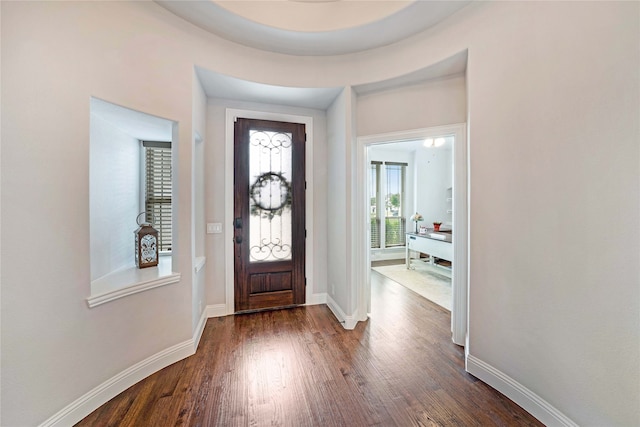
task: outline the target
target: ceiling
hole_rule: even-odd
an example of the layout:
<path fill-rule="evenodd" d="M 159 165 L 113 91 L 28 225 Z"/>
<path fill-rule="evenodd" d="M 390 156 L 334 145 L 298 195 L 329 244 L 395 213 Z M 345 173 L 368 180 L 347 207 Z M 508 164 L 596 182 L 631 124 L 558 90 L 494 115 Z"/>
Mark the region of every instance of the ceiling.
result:
<path fill-rule="evenodd" d="M 114 104 L 92 97 L 90 101 L 90 113 L 109 123 L 126 134 L 141 141 L 171 141 L 173 122 L 169 120 L 154 116 Z"/>
<path fill-rule="evenodd" d="M 391 141 L 384 143 L 372 145 L 369 150 L 378 151 L 386 151 L 391 150 L 412 153 L 419 149 L 425 149 L 431 151 L 452 150 L 455 138 L 452 136 L 443 136 L 444 141 L 443 145 L 435 147 L 424 147 L 425 139 L 400 141 Z"/>
<path fill-rule="evenodd" d="M 180 17 L 210 32 L 228 40 L 254 48 L 285 54 L 307 56 L 338 55 L 358 52 L 391 44 L 432 27 L 468 4 L 470 0 L 431 1 L 419 0 L 255 0 L 240 1 L 200 0 L 195 1 L 169 0 L 153 0 L 158 4 Z"/>
<path fill-rule="evenodd" d="M 356 52 L 390 44 L 431 27 L 467 5 L 471 1 L 333 0 L 256 0 L 236 1 L 198 0 L 153 0 L 160 6 L 204 29 L 228 40 L 259 49 L 293 55 L 332 55 Z M 282 105 L 323 110 L 327 109 L 344 88 L 340 87 L 318 88 L 283 87 L 243 80 L 196 66 L 196 72 L 207 96 L 240 101 Z M 94 99 L 92 103 L 92 112 L 115 124 L 127 133 L 141 140 L 171 140 L 171 122 Z M 393 79 L 353 86 L 357 94 L 366 94 L 392 87 L 414 84 L 442 77 L 463 73 L 466 69 L 467 55 L 465 51 L 427 67 Z"/>
<path fill-rule="evenodd" d="M 244 80 L 199 67 L 195 67 L 196 73 L 207 96 L 222 99 L 231 99 L 239 101 L 284 105 L 295 107 L 325 110 L 330 106 L 343 89 L 342 87 L 314 88 L 276 86 Z M 467 65 L 467 52 L 466 50 L 441 61 L 413 72 L 387 80 L 353 86 L 354 90 L 360 95 L 372 93 L 391 88 L 412 85 L 431 80 L 464 73 Z"/>
<path fill-rule="evenodd" d="M 388 45 L 429 28 L 469 4 L 469 0 L 432 1 L 420 0 L 199 0 L 153 0 L 158 4 L 178 16 L 210 32 L 228 40 L 257 49 L 292 55 L 318 56 L 352 53 Z M 196 72 L 207 96 L 241 101 L 283 105 L 324 110 L 329 107 L 343 88 L 339 87 L 323 88 L 301 88 L 274 86 L 240 79 L 196 66 Z M 358 95 L 400 86 L 413 84 L 465 72 L 467 57 L 466 51 L 424 68 L 393 79 L 353 86 Z"/>
<path fill-rule="evenodd" d="M 259 103 L 284 105 L 288 106 L 324 110 L 328 108 L 343 88 L 310 88 L 277 86 L 249 81 L 229 76 L 196 66 L 196 73 L 207 96 L 217 98 Z"/>

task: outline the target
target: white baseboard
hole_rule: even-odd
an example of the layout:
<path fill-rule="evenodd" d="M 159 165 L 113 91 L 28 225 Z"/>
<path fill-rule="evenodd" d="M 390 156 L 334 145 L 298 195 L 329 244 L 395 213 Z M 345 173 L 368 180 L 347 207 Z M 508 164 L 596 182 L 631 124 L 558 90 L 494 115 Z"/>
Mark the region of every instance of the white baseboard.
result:
<path fill-rule="evenodd" d="M 39 427 L 64 427 L 75 424 L 99 407 L 131 386 L 160 370 L 195 353 L 206 324 L 206 318 L 227 316 L 226 304 L 207 305 L 194 332 L 193 338 L 168 348 L 137 363 L 104 382 L 74 401 L 42 423 Z M 313 294 L 307 305 L 327 303 L 327 299 L 329 299 L 328 305 L 346 329 L 354 329 L 356 322 L 352 316 L 346 316 L 335 302 L 325 294 Z"/>
<path fill-rule="evenodd" d="M 197 350 L 200 340 L 206 324 L 207 316 L 207 310 L 205 309 L 202 313 L 199 322 L 193 335 L 194 347 L 194 352 Z"/>
<path fill-rule="evenodd" d="M 102 405 L 128 388 L 158 371 L 195 353 L 206 324 L 208 310 L 204 310 L 192 338 L 153 355 L 121 372 L 98 386 L 67 406 L 40 425 L 40 427 L 53 427 L 74 425 Z"/>
<path fill-rule="evenodd" d="M 317 293 L 315 294 L 311 294 L 306 297 L 306 301 L 305 305 L 315 305 L 326 304 L 327 302 L 327 294 L 325 293 Z"/>
<path fill-rule="evenodd" d="M 466 358 L 466 370 L 470 373 L 497 390 L 512 400 L 548 427 L 578 427 L 578 425 L 549 403 L 539 396 L 512 378 L 495 368 L 470 354 Z"/>
<path fill-rule="evenodd" d="M 216 304 L 212 305 L 207 305 L 206 310 L 207 316 L 208 318 L 217 317 L 222 317 L 228 315 L 227 311 L 226 304 Z"/>
<path fill-rule="evenodd" d="M 375 249 L 371 251 L 370 256 L 372 261 L 393 260 L 398 259 L 405 259 L 406 251 L 404 247 L 401 248 L 381 249 Z"/>
<path fill-rule="evenodd" d="M 40 425 L 40 427 L 63 427 L 74 425 L 103 404 L 136 383 L 171 364 L 193 355 L 197 346 L 193 338 L 164 350 L 139 362 L 106 381 L 62 409 Z"/>
<path fill-rule="evenodd" d="M 326 304 L 332 312 L 345 329 L 351 330 L 355 328 L 356 324 L 358 323 L 358 319 L 354 316 L 347 316 L 344 312 L 334 300 L 327 294 L 326 298 L 327 300 Z"/>

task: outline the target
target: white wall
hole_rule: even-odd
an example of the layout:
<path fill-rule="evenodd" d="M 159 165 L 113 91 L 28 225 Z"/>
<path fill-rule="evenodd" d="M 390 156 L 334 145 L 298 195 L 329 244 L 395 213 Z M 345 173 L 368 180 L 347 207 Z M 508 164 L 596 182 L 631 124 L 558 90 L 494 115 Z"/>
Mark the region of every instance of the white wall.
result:
<path fill-rule="evenodd" d="M 140 177 L 141 145 L 139 140 L 123 132 L 94 113 L 90 116 L 90 165 L 91 169 L 90 186 L 90 247 L 91 277 L 92 281 L 121 268 L 134 265 L 133 234 L 137 227 L 136 218 L 140 212 Z"/>
<path fill-rule="evenodd" d="M 349 113 L 346 109 L 347 103 L 346 99 L 349 95 L 345 89 L 327 111 L 328 120 L 327 139 L 328 144 L 327 157 L 328 166 L 327 171 L 329 192 L 327 203 L 327 212 L 331 219 L 327 224 L 328 258 L 328 296 L 340 307 L 344 314 L 348 314 L 349 296 L 349 256 L 347 244 L 350 221 L 350 213 L 348 206 L 347 182 L 350 178 L 347 174 L 349 169 L 348 142 L 345 136 L 349 120 Z"/>
<path fill-rule="evenodd" d="M 205 173 L 204 169 L 205 157 L 205 142 L 203 138 L 206 136 L 206 108 L 207 102 L 206 95 L 193 69 L 192 76 L 192 95 L 193 99 L 192 114 L 192 172 L 193 176 L 192 181 L 192 204 L 193 202 L 191 229 L 193 234 L 192 241 L 193 248 L 192 253 L 194 269 L 196 264 L 200 262 L 199 257 L 205 257 L 205 234 L 206 230 L 205 219 Z M 205 281 L 206 265 L 198 271 L 194 271 L 192 289 L 192 332 L 196 335 L 198 326 L 206 307 Z"/>
<path fill-rule="evenodd" d="M 500 3 L 471 8 L 460 16 L 459 25 L 475 29 L 470 39 L 468 83 L 469 93 L 471 181 L 470 267 L 470 353 L 536 392 L 579 425 L 638 425 L 640 421 L 640 311 L 639 156 L 638 133 L 639 3 Z M 605 218 L 607 226 L 598 225 Z"/>
<path fill-rule="evenodd" d="M 429 227 L 433 227 L 433 222 L 438 221 L 444 224 L 451 222 L 451 214 L 446 213 L 451 204 L 447 202 L 447 189 L 452 187 L 452 152 L 450 148 L 439 147 L 427 148 L 423 148 L 416 149 L 415 156 L 415 162 L 418 166 L 416 172 L 416 191 L 415 195 L 416 199 L 415 203 L 416 209 L 424 218 L 420 225 Z"/>
<path fill-rule="evenodd" d="M 358 136 L 365 136 L 377 134 L 425 128 L 442 125 L 464 123 L 467 117 L 465 76 L 460 75 L 454 75 L 436 80 L 426 81 L 419 84 L 404 86 L 379 92 L 369 93 L 358 96 L 357 111 L 357 128 Z"/>
<path fill-rule="evenodd" d="M 242 79 L 282 86 L 315 87 L 349 87 L 408 74 L 468 48 L 467 92 L 470 147 L 470 321 L 468 350 L 472 356 L 505 374 L 580 425 L 640 425 L 640 307 L 639 114 L 639 3 L 629 2 L 475 2 L 436 27 L 393 45 L 353 55 L 302 58 L 263 52 L 226 42 L 178 19 L 152 2 L 2 2 L 2 317 L 2 425 L 36 425 L 88 391 L 141 360 L 190 338 L 192 331 L 192 113 L 193 64 Z M 182 274 L 181 282 L 135 295 L 89 310 L 84 300 L 90 291 L 88 99 L 91 95 L 179 122 L 177 167 L 179 240 L 174 268 Z M 365 96 L 354 102 L 350 93 L 328 113 L 328 176 L 327 199 L 339 196 L 341 213 L 349 217 L 351 185 L 353 124 L 358 122 L 357 136 L 455 122 L 444 116 L 437 124 L 396 116 L 377 127 L 383 112 L 367 114 Z M 355 284 L 347 279 L 334 294 L 352 314 Z M 343 245 L 331 243 L 337 229 L 326 221 L 328 257 Z M 410 111 L 421 102 L 407 92 L 398 107 Z M 329 258 L 328 269 L 350 274 L 338 259 Z M 37 269 L 25 255 L 30 253 L 38 241 Z M 350 237 L 346 237 L 345 261 L 350 258 Z M 43 208 L 49 221 L 41 222 Z"/>
<path fill-rule="evenodd" d="M 347 86 L 327 110 L 327 142 L 328 182 L 327 223 L 328 279 L 327 301 L 329 306 L 346 329 L 354 328 L 358 320 L 366 320 L 366 313 L 357 313 L 358 294 L 357 279 L 357 269 L 353 263 L 363 254 L 355 254 L 353 248 L 357 231 L 354 225 L 360 223 L 356 212 L 354 194 L 357 180 L 355 147 L 356 143 L 356 94 L 352 87 Z"/>
<path fill-rule="evenodd" d="M 104 382 L 146 358 L 192 338 L 190 226 L 191 222 L 191 66 L 183 59 L 164 23 L 137 14 L 139 8 L 132 4 L 110 5 L 104 3 L 2 4 L 2 201 L 2 380 L 2 426 L 38 425 Z M 90 152 L 90 96 L 180 122 L 176 166 L 179 211 L 176 224 L 179 233 L 173 270 L 182 273 L 181 283 L 153 289 L 89 309 L 85 300 L 91 293 L 89 168 Z M 164 45 L 171 54 L 157 48 Z"/>
<path fill-rule="evenodd" d="M 204 202 L 205 198 L 205 188 L 204 165 L 205 161 L 207 100 L 206 95 L 202 87 L 194 70 L 193 75 L 193 129 L 194 151 L 193 155 L 194 183 L 194 234 L 195 256 L 204 256 L 205 252 L 205 235 L 206 230 Z"/>

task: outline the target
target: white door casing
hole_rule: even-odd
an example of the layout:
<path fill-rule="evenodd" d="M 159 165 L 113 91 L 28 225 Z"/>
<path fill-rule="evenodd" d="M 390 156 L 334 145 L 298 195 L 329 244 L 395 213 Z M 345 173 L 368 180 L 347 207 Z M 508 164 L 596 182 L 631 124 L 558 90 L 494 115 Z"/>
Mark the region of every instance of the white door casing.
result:
<path fill-rule="evenodd" d="M 234 215 L 233 209 L 234 203 L 234 122 L 237 117 L 305 124 L 307 136 L 305 155 L 306 170 L 305 175 L 307 186 L 305 202 L 306 206 L 305 213 L 305 219 L 307 234 L 305 245 L 306 260 L 305 265 L 305 275 L 307 280 L 306 293 L 306 305 L 317 304 L 323 300 L 314 293 L 313 270 L 313 244 L 314 240 L 313 199 L 313 117 L 306 116 L 227 108 L 226 112 L 225 125 L 225 210 L 224 244 L 225 262 L 225 303 L 227 315 L 234 313 L 234 263 L 233 230 L 232 226 Z"/>
<path fill-rule="evenodd" d="M 369 195 L 368 164 L 368 147 L 379 144 L 447 136 L 454 136 L 453 153 L 453 221 L 455 231 L 453 235 L 453 251 L 452 294 L 453 301 L 451 319 L 452 340 L 455 344 L 463 346 L 466 344 L 468 328 L 468 257 L 469 235 L 468 192 L 468 173 L 466 123 L 457 124 L 397 132 L 358 137 L 356 144 L 356 170 L 357 178 L 353 204 L 356 208 L 354 235 L 355 282 L 357 287 L 357 319 L 364 322 L 370 309 L 371 292 L 370 271 L 371 260 L 370 249 L 370 222 L 365 220 L 368 216 Z"/>

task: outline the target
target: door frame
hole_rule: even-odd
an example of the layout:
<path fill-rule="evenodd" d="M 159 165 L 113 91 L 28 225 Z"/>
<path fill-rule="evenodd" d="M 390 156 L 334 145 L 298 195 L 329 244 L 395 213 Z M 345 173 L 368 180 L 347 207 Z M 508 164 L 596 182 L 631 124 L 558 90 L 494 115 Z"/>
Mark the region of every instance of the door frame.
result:
<path fill-rule="evenodd" d="M 454 253 L 452 283 L 452 302 L 451 323 L 452 339 L 455 344 L 465 346 L 468 338 L 468 300 L 469 286 L 468 273 L 469 223 L 468 200 L 469 174 L 467 128 L 465 123 L 358 137 L 356 143 L 356 176 L 355 203 L 356 211 L 354 233 L 354 251 L 356 275 L 358 320 L 365 321 L 371 308 L 371 288 L 370 271 L 371 265 L 370 242 L 370 222 L 365 220 L 368 216 L 369 196 L 368 161 L 368 148 L 374 145 L 448 135 L 455 136 L 453 151 L 453 171 L 454 205 L 453 220 L 456 230 L 453 235 Z"/>
<path fill-rule="evenodd" d="M 225 196 L 224 221 L 225 291 L 225 310 L 227 315 L 235 314 L 235 301 L 234 290 L 235 278 L 233 237 L 234 199 L 234 124 L 237 117 L 252 119 L 277 121 L 304 124 L 307 137 L 305 148 L 305 178 L 307 185 L 305 201 L 305 220 L 307 235 L 305 242 L 305 269 L 306 281 L 305 300 L 307 305 L 320 303 L 314 294 L 313 269 L 313 238 L 314 234 L 313 209 L 313 117 L 239 109 L 227 108 L 225 120 Z"/>

